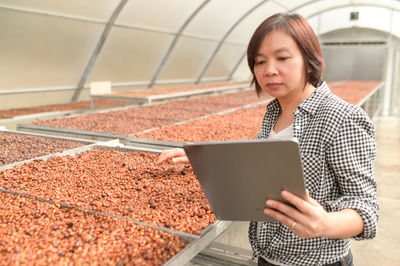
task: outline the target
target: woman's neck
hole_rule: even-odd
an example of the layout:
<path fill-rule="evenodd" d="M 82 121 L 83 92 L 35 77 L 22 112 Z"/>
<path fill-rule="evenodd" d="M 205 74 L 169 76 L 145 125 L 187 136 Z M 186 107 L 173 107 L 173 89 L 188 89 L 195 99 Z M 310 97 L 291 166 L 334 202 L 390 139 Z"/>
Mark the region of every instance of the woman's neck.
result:
<path fill-rule="evenodd" d="M 307 83 L 305 87 L 296 93 L 292 95 L 288 95 L 287 97 L 282 98 L 278 98 L 278 100 L 282 109 L 282 113 L 284 114 L 288 113 L 292 114 L 293 112 L 301 103 L 312 95 L 316 88 L 311 84 Z"/>

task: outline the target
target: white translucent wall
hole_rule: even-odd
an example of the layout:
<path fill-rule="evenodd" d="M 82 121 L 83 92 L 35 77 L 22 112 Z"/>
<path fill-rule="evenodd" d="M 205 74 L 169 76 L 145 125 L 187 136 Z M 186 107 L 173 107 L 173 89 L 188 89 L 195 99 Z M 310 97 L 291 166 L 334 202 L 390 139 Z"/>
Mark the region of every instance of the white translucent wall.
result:
<path fill-rule="evenodd" d="M 314 2 L 316 1 L 304 0 L 281 0 L 279 1 L 275 1 L 278 3 L 286 9 L 291 10 L 297 7 L 305 5 L 305 4 Z"/>
<path fill-rule="evenodd" d="M 234 73 L 231 74 L 233 74 L 232 77 L 233 80 L 247 80 L 245 79 L 251 80 L 251 73 L 248 66 L 247 60 L 246 56 L 240 63 L 238 67 Z"/>
<path fill-rule="evenodd" d="M 119 2 L 115 0 L 91 0 L 83 1 L 75 0 L 67 1 L 37 0 L 33 1 L 25 0 L 0 0 L 0 36 L 1 40 L 0 51 L 0 93 L 0 109 L 6 109 L 63 103 L 67 102 L 71 99 L 73 90 L 58 90 L 67 88 L 74 89 L 78 83 L 108 19 Z M 56 89 L 52 92 L 37 92 L 10 94 L 13 90 L 17 92 L 44 88 Z"/>
<path fill-rule="evenodd" d="M 371 28 L 380 30 L 390 32 L 391 26 L 391 10 L 384 8 L 359 6 L 361 7 L 351 7 L 341 8 L 329 11 L 324 13 L 321 17 L 320 29 L 319 33 L 321 34 L 338 28 L 359 27 Z M 349 20 L 349 16 L 351 12 L 359 12 L 359 19 L 354 21 Z M 372 20 L 371 17 L 377 18 Z"/>
<path fill-rule="evenodd" d="M 393 114 L 396 115 L 400 115 L 400 49 L 397 49 L 396 53 L 394 77 L 394 81 L 393 96 L 392 104 L 394 108 L 393 109 Z"/>
<path fill-rule="evenodd" d="M 173 36 L 159 33 L 118 27 L 114 27 L 110 33 L 102 49 L 90 74 L 88 82 L 104 80 L 108 80 L 113 83 L 137 81 L 146 81 L 150 79 L 159 62 L 160 58 L 165 52 Z"/>
<path fill-rule="evenodd" d="M 207 58 L 211 55 L 212 51 L 215 46 L 215 42 L 206 40 L 197 39 L 186 37 L 181 37 L 178 42 L 175 48 L 172 52 L 164 68 L 159 77 L 160 80 L 177 80 L 181 79 L 186 80 L 192 80 L 194 81 L 201 70 L 201 68 L 206 62 Z"/>
<path fill-rule="evenodd" d="M 354 3 L 354 5 L 359 5 L 361 4 L 375 6 L 380 6 L 392 9 L 399 10 L 400 10 L 400 1 L 396 0 L 356 0 L 354 0 L 350 1 Z"/>
<path fill-rule="evenodd" d="M 259 2 L 259 0 L 248 0 L 244 1 L 240 0 L 220 0 L 216 1 L 210 1 L 204 8 L 193 20 L 187 28 L 184 33 L 188 35 L 205 37 L 206 38 L 219 40 L 241 16 L 243 16 L 248 10 Z"/>
<path fill-rule="evenodd" d="M 215 78 L 219 77 L 222 78 L 226 78 L 231 72 L 233 67 L 240 59 L 243 52 L 244 47 L 241 45 L 228 44 L 224 44 L 219 51 L 212 62 L 204 76 L 205 79 L 210 78 Z"/>
<path fill-rule="evenodd" d="M 0 55 L 0 89 L 4 89 L 46 87 L 55 87 L 69 85 L 76 86 L 89 59 L 92 51 L 97 43 L 93 41 L 99 38 L 103 29 L 102 25 L 57 17 L 37 15 L 32 13 L 0 9 L 0 34 L 1 38 Z"/>
<path fill-rule="evenodd" d="M 392 16 L 393 20 L 392 24 L 391 33 L 396 36 L 399 36 L 400 38 L 400 12 L 396 12 L 398 11 L 394 12 L 393 12 Z"/>
<path fill-rule="evenodd" d="M 231 31 L 236 22 L 241 20 L 247 13 L 250 10 L 261 1 L 255 0 L 245 2 L 237 0 L 233 1 L 227 0 L 219 1 L 210 1 L 193 19 L 183 33 L 184 37 L 179 38 L 179 43 L 172 53 L 170 58 L 163 69 L 159 78 L 162 81 L 168 79 L 197 81 L 214 79 L 218 77 L 221 81 L 227 78 L 240 57 L 242 52 L 246 47 L 242 45 L 234 43 L 227 43 L 219 46 L 224 37 Z M 229 16 L 222 16 L 217 13 L 225 9 L 229 9 Z M 192 62 L 190 58 L 196 59 Z M 188 48 L 183 48 L 183 46 L 188 46 Z M 220 49 L 215 54 L 216 49 Z"/>
<path fill-rule="evenodd" d="M 44 13 L 51 13 L 55 15 L 59 15 L 92 19 L 94 19 L 102 21 L 106 21 L 111 15 L 113 11 L 119 3 L 119 0 L 70 0 L 66 1 L 56 0 L 1 0 L 0 3 L 1 6 L 24 10 L 27 12 L 38 13 L 46 12 Z"/>
<path fill-rule="evenodd" d="M 5 110 L 17 108 L 21 108 L 41 106 L 47 105 L 58 104 L 69 102 L 72 96 L 72 91 L 55 91 L 51 92 L 41 92 L 14 94 L 3 94 L 5 95 L 0 94 L 0 110 Z M 87 98 L 84 99 L 87 100 Z"/>
<path fill-rule="evenodd" d="M 307 17 L 317 34 L 323 34 L 338 29 L 356 27 L 374 29 L 392 34 L 400 38 L 400 30 L 398 26 L 400 23 L 400 11 L 386 7 L 376 6 L 363 6 L 351 6 L 341 7 L 334 9 L 330 9 L 321 13 L 310 13 L 311 17 Z M 350 12 L 358 12 L 359 16 L 359 20 L 350 20 Z"/>
<path fill-rule="evenodd" d="M 128 1 L 116 21 L 116 25 L 127 25 L 135 27 L 142 27 L 150 29 L 162 30 L 172 32 L 176 32 L 185 21 L 190 14 L 204 1 L 202 0 L 192 0 L 188 1 L 180 0 L 134 0 Z"/>
<path fill-rule="evenodd" d="M 244 48 L 240 52 L 240 56 L 236 57 L 241 61 L 236 61 L 232 66 L 238 65 L 236 69 L 231 69 L 230 74 L 233 80 L 239 80 L 248 79 L 251 77 L 251 73 L 248 67 L 247 62 L 247 58 L 245 55 L 248 43 L 253 33 L 260 23 L 268 17 L 273 14 L 279 12 L 285 12 L 288 10 L 280 5 L 279 5 L 274 2 L 268 1 L 264 1 L 261 5 L 250 14 L 246 17 L 234 28 L 226 39 L 227 42 L 232 42 L 242 44 Z"/>
<path fill-rule="evenodd" d="M 355 46 L 345 47 L 328 47 L 330 46 L 323 47 L 323 53 L 326 64 L 326 68 L 324 72 L 324 79 L 329 80 L 384 80 L 385 68 L 385 60 L 386 50 L 385 46 L 374 46 L 363 46 L 359 47 Z"/>
<path fill-rule="evenodd" d="M 307 17 L 311 16 L 311 15 L 322 11 L 331 9 L 336 7 L 340 7 L 344 5 L 350 5 L 352 1 L 346 0 L 333 0 L 335 1 L 329 0 L 323 0 L 319 1 L 315 1 L 311 2 L 311 4 L 302 5 L 298 8 L 295 11 L 305 17 Z"/>
<path fill-rule="evenodd" d="M 231 42 L 235 42 L 243 44 L 245 46 L 247 45 L 253 33 L 260 23 L 268 17 L 273 14 L 279 12 L 284 12 L 288 10 L 278 5 L 275 2 L 267 1 L 262 5 L 255 10 L 248 16 L 240 22 L 230 34 L 226 40 L 226 41 Z"/>

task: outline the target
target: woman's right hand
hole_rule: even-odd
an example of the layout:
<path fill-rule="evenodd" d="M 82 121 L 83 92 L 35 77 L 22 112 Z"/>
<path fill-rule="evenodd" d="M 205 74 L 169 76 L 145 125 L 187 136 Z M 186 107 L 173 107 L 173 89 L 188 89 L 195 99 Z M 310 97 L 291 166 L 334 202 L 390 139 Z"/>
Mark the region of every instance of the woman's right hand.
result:
<path fill-rule="evenodd" d="M 175 163 L 189 163 L 189 160 L 183 148 L 174 148 L 172 149 L 164 150 L 160 155 L 156 164 L 161 164 L 165 161 L 169 159 L 172 159 L 172 162 Z"/>

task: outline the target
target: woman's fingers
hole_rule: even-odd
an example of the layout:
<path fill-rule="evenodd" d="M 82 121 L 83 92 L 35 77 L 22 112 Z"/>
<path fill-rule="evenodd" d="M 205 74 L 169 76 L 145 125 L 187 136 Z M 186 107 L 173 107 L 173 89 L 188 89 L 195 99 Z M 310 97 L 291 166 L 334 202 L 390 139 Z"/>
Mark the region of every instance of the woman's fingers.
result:
<path fill-rule="evenodd" d="M 267 208 L 264 209 L 264 213 L 268 215 L 270 215 L 266 212 L 273 214 L 272 217 L 283 223 L 287 225 L 290 221 L 294 220 L 301 221 L 305 219 L 304 214 L 303 214 L 298 210 L 297 209 L 282 202 L 274 200 L 267 200 L 266 204 Z M 267 211 L 272 209 L 274 213 Z M 285 218 L 289 220 L 282 219 L 282 217 L 287 217 Z"/>
<path fill-rule="evenodd" d="M 187 157 L 188 156 L 182 156 L 180 157 L 176 157 L 172 159 L 172 162 L 175 163 L 189 163 L 189 161 Z"/>
<path fill-rule="evenodd" d="M 174 163 L 188 163 L 189 161 L 184 150 L 180 148 L 173 148 L 175 149 L 164 150 L 160 155 L 156 164 L 161 164 L 167 160 L 171 158 Z"/>
<path fill-rule="evenodd" d="M 301 223 L 306 223 L 316 215 L 316 205 L 320 206 L 319 203 L 314 200 L 310 197 L 307 192 L 306 199 L 303 199 L 287 191 L 282 191 L 282 197 L 294 206 L 291 206 L 282 202 L 274 200 L 267 200 L 266 204 L 267 208 L 270 208 L 278 211 L 280 213 L 276 213 L 273 215 L 280 215 L 274 218 L 282 217 L 280 214 L 286 215 L 288 219 L 287 221 L 279 220 L 285 224 L 294 220 L 295 220 Z"/>
<path fill-rule="evenodd" d="M 269 215 L 288 226 L 296 227 L 296 234 L 301 237 L 311 237 L 320 236 L 323 231 L 325 230 L 328 218 L 327 213 L 321 205 L 315 200 L 310 197 L 308 192 L 305 199 L 303 199 L 287 191 L 282 191 L 282 197 L 293 205 L 294 207 L 288 205 L 282 202 L 274 200 L 267 200 L 266 204 L 267 208 L 264 212 Z M 298 226 L 292 226 L 295 221 Z M 294 229 L 291 231 L 295 232 Z"/>
<path fill-rule="evenodd" d="M 296 221 L 295 219 L 288 216 L 280 212 L 273 209 L 267 208 L 265 208 L 264 211 L 265 214 L 270 216 L 274 218 L 276 220 L 280 222 L 290 228 L 294 221 Z"/>
<path fill-rule="evenodd" d="M 293 205 L 301 212 L 305 214 L 309 214 L 312 210 L 312 208 L 311 207 L 316 205 L 317 203 L 319 206 L 319 203 L 312 199 L 309 195 L 308 191 L 307 190 L 306 199 L 303 199 L 289 192 L 284 190 L 281 194 L 283 198 L 289 202 Z"/>

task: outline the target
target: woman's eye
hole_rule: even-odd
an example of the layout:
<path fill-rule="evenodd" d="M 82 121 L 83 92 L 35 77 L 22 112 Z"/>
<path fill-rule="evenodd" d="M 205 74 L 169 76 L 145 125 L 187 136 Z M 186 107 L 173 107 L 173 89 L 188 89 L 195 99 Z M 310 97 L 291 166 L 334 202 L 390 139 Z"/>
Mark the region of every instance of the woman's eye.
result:
<path fill-rule="evenodd" d="M 256 65 L 261 65 L 265 63 L 265 61 L 258 61 L 257 60 Z"/>
<path fill-rule="evenodd" d="M 278 60 L 280 61 L 284 61 L 288 59 L 288 57 L 279 57 Z"/>

